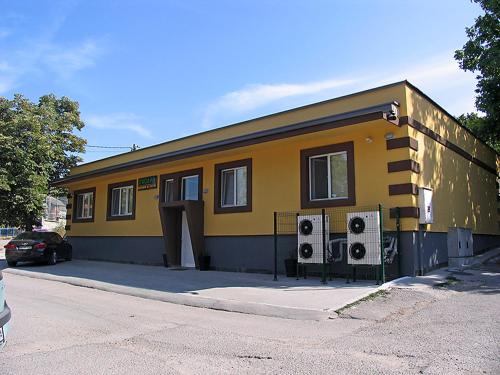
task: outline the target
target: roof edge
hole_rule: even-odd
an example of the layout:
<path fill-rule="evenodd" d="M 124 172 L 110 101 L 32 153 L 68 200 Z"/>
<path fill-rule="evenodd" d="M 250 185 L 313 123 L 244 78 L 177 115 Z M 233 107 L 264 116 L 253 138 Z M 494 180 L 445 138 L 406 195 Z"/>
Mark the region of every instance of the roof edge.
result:
<path fill-rule="evenodd" d="M 409 87 L 420 95 L 441 111 L 447 116 L 454 122 L 478 140 L 485 146 L 495 153 L 498 157 L 500 154 L 483 139 L 477 135 L 473 133 L 470 129 L 460 122 L 456 117 L 451 114 L 445 109 L 420 89 L 413 84 L 407 80 L 402 81 Z"/>
<path fill-rule="evenodd" d="M 261 143 L 281 137 L 282 138 L 291 137 L 302 134 L 325 130 L 324 126 L 335 126 L 337 127 L 351 125 L 358 123 L 366 122 L 367 116 L 371 116 L 370 120 L 377 119 L 384 119 L 394 124 L 398 121 L 388 118 L 395 115 L 398 116 L 398 111 L 399 103 L 395 101 L 328 116 L 295 123 L 279 127 L 242 135 L 178 150 L 172 151 L 134 160 L 68 176 L 55 180 L 50 183 L 53 186 L 63 186 L 69 183 L 97 176 L 120 172 L 125 169 L 132 168 L 139 168 L 163 162 L 167 159 L 176 160 L 203 154 L 213 153 L 221 149 L 244 147 L 253 144 Z"/>
<path fill-rule="evenodd" d="M 136 150 L 115 155 L 89 162 L 78 165 L 77 167 L 86 166 L 106 160 L 108 160 L 119 157 L 126 154 L 134 153 L 160 146 L 169 144 L 201 135 L 207 134 L 221 130 L 243 125 L 250 122 L 257 121 L 304 109 L 337 101 L 356 96 L 366 94 L 371 92 L 388 88 L 404 84 L 410 84 L 406 79 L 388 84 L 371 88 L 325 100 L 304 105 L 265 115 L 223 126 L 182 137 L 159 143 Z"/>

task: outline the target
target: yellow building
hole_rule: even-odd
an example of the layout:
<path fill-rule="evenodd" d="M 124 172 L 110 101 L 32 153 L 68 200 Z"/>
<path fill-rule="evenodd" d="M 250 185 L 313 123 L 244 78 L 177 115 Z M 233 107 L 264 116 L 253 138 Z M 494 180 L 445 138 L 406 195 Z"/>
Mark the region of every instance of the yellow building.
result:
<path fill-rule="evenodd" d="M 391 213 L 383 223 L 388 231 L 396 227 L 394 216 L 398 206 L 401 218 L 400 251 L 403 256 L 403 273 L 410 274 L 430 269 L 447 262 L 447 232 L 450 227 L 464 227 L 472 229 L 475 253 L 500 243 L 498 207 L 497 167 L 498 155 L 431 99 L 407 81 L 403 81 L 369 90 L 262 117 L 78 166 L 72 169 L 70 175 L 53 183 L 69 189 L 72 203 L 68 204 L 67 230 L 76 258 L 97 259 L 150 264 L 162 264 L 164 253 L 170 265 L 194 265 L 202 254 L 211 255 L 211 268 L 232 270 L 267 271 L 273 270 L 273 212 L 312 212 L 325 207 L 331 212 L 353 211 L 380 204 Z M 420 224 L 419 193 L 420 188 L 432 189 L 433 223 Z M 280 269 L 289 249 L 279 249 Z M 288 243 L 293 244 L 296 237 L 291 236 Z"/>

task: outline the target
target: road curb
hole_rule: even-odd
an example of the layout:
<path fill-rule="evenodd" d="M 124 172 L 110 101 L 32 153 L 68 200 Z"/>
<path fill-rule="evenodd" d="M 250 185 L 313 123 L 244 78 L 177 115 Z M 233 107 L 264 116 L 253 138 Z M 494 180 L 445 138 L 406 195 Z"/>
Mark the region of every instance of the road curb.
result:
<path fill-rule="evenodd" d="M 136 297 L 199 308 L 204 308 L 222 311 L 289 319 L 296 320 L 322 320 L 336 318 L 337 314 L 327 310 L 322 310 L 306 309 L 282 306 L 251 302 L 243 302 L 221 299 L 167 292 L 124 286 L 81 278 L 66 276 L 49 275 L 44 273 L 9 268 L 3 270 L 4 273 L 52 281 L 61 282 L 66 284 Z"/>

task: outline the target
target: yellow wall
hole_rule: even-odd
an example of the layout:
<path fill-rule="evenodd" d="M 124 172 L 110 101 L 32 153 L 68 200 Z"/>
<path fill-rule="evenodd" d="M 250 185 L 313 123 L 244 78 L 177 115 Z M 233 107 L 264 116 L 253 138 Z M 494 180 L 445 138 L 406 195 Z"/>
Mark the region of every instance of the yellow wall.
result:
<path fill-rule="evenodd" d="M 490 234 L 500 234 L 498 226 L 496 176 L 464 158 L 453 151 L 416 130 L 406 126 L 410 136 L 418 140 L 419 146 L 419 151 L 411 151 L 412 159 L 418 161 L 422 168 L 421 174 L 412 174 L 412 182 L 420 186 L 433 188 L 434 224 L 426 226 L 429 231 L 447 232 L 449 227 L 456 226 L 472 228 L 475 233 Z M 497 169 L 495 152 L 482 143 L 413 89 L 408 86 L 407 91 L 408 115 L 493 168 Z"/>
<path fill-rule="evenodd" d="M 415 174 L 412 177 L 412 182 L 420 186 L 433 188 L 433 200 L 434 224 L 428 225 L 427 229 L 431 231 L 447 232 L 449 227 L 458 226 L 472 228 L 474 233 L 489 234 L 499 234 L 498 227 L 496 178 L 492 173 L 488 172 L 414 129 L 410 129 L 410 135 L 419 141 L 419 152 L 412 151 L 413 159 L 418 161 L 423 168 L 419 175 Z"/>
<path fill-rule="evenodd" d="M 130 221 L 106 221 L 107 185 L 115 182 L 203 167 L 203 188 L 209 191 L 202 196 L 205 203 L 205 235 L 254 235 L 273 234 L 273 211 L 300 211 L 300 150 L 349 141 L 354 141 L 354 151 L 357 207 L 370 206 L 382 203 L 386 208 L 400 206 L 418 206 L 418 197 L 410 195 L 388 196 L 388 185 L 411 182 L 434 189 L 434 212 L 435 224 L 428 226 L 427 230 L 444 232 L 452 225 L 471 227 L 476 233 L 498 234 L 495 176 L 408 126 L 399 127 L 382 120 L 371 122 L 205 155 L 98 177 L 70 184 L 70 191 L 96 186 L 95 223 L 72 223 L 69 235 L 74 236 L 160 236 L 162 233 L 158 211 L 158 189 L 137 191 L 136 218 Z M 404 82 L 380 89 L 314 105 L 221 129 L 77 167 L 71 173 L 76 174 L 124 162 L 235 136 L 397 100 L 401 103 L 400 116 L 410 116 L 494 168 L 497 161 L 495 153 L 478 141 L 435 106 Z M 253 158 L 253 210 L 247 213 L 214 214 L 214 164 L 245 158 Z M 396 138 L 410 135 L 419 141 L 419 152 L 406 148 L 387 150 L 385 136 L 386 132 L 392 132 Z M 420 174 L 405 171 L 394 173 L 387 173 L 387 162 L 410 159 L 420 162 L 422 170 Z M 418 230 L 418 219 L 406 218 L 402 220 L 402 230 Z M 385 216 L 385 228 L 394 229 L 394 221 Z M 367 137 L 373 138 L 373 143 L 366 143 Z"/>
<path fill-rule="evenodd" d="M 167 164 L 105 176 L 72 185 L 71 191 L 96 186 L 96 207 L 94 223 L 71 223 L 70 236 L 158 236 L 162 234 L 158 210 L 158 189 L 137 192 L 137 202 L 136 219 L 131 221 L 106 221 L 107 184 L 128 180 L 155 174 L 161 174 L 202 167 L 203 171 L 203 188 L 208 189 L 208 193 L 202 195 L 205 205 L 205 235 L 250 235 L 273 234 L 273 211 L 300 211 L 300 150 L 315 147 L 349 141 L 354 141 L 355 176 L 356 182 L 356 198 L 358 206 L 376 205 L 381 202 L 385 207 L 406 206 L 411 205 L 412 196 L 388 196 L 388 184 L 408 182 L 409 174 L 387 174 L 387 162 L 399 157 L 407 158 L 408 150 L 395 150 L 391 153 L 387 152 L 384 134 L 389 131 L 403 137 L 405 131 L 383 120 L 371 122 L 247 147 L 188 159 Z M 218 163 L 252 157 L 253 167 L 253 211 L 248 213 L 214 214 L 214 165 Z M 394 227 L 393 220 L 385 222 L 387 227 Z M 373 143 L 367 143 L 365 137 L 372 137 Z"/>
<path fill-rule="evenodd" d="M 496 156 L 494 151 L 467 131 L 455 121 L 421 95 L 420 93 L 407 86 L 406 93 L 407 112 L 410 117 L 422 123 L 427 127 L 448 140 L 466 151 L 473 156 L 479 159 L 494 168 L 496 167 Z"/>

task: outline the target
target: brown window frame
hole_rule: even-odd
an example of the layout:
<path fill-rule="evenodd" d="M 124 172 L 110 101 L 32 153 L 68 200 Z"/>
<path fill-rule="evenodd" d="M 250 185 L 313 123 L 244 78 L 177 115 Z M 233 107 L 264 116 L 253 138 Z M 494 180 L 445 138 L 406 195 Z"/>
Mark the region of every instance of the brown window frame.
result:
<path fill-rule="evenodd" d="M 93 188 L 89 188 L 77 190 L 73 192 L 73 214 L 72 221 L 73 223 L 77 223 L 94 222 L 95 218 L 95 209 L 96 191 L 96 187 L 91 187 Z M 78 195 L 85 194 L 85 193 L 89 193 L 91 192 L 93 193 L 92 206 L 92 214 L 91 218 L 78 218 L 77 211 L 77 201 Z"/>
<path fill-rule="evenodd" d="M 300 153 L 301 200 L 301 209 L 312 208 L 336 207 L 341 206 L 352 206 L 356 204 L 355 191 L 355 174 L 354 151 L 354 142 L 347 142 L 301 150 Z M 347 169 L 348 191 L 348 198 L 334 199 L 310 200 L 310 182 L 309 159 L 312 157 L 324 154 L 334 153 L 338 152 L 347 152 Z"/>
<path fill-rule="evenodd" d="M 202 201 L 203 195 L 203 168 L 198 168 L 194 169 L 186 170 L 160 175 L 160 190 L 159 188 L 160 193 L 159 202 L 165 202 L 165 180 L 173 179 L 173 201 L 180 201 L 181 196 L 182 184 L 182 178 L 190 176 L 198 175 L 199 182 L 198 189 L 198 200 Z"/>
<path fill-rule="evenodd" d="M 136 208 L 136 200 L 137 184 L 137 180 L 132 180 L 121 182 L 110 184 L 108 184 L 107 201 L 107 211 L 106 220 L 108 221 L 131 220 L 135 220 Z M 115 216 L 111 215 L 112 197 L 112 193 L 113 189 L 121 187 L 130 186 L 131 184 L 133 187 L 133 199 L 132 214 L 128 215 Z"/>
<path fill-rule="evenodd" d="M 245 159 L 222 163 L 216 164 L 214 170 L 214 213 L 217 214 L 247 212 L 252 212 L 252 159 L 250 158 Z M 222 172 L 224 170 L 239 167 L 247 167 L 247 204 L 243 206 L 222 207 L 221 202 L 222 188 L 221 184 Z"/>

